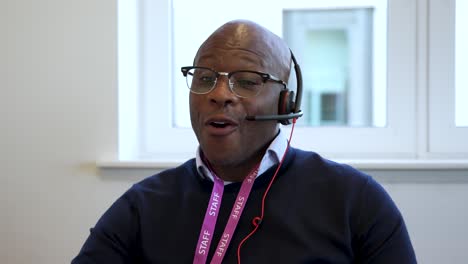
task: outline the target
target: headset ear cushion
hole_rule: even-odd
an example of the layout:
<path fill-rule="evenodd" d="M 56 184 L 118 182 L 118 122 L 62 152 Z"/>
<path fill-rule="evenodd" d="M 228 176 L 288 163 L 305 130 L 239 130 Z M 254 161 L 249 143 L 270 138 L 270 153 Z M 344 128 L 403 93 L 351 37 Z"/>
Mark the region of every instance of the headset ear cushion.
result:
<path fill-rule="evenodd" d="M 279 99 L 278 114 L 281 115 L 286 115 L 291 114 L 294 110 L 294 104 L 295 106 L 294 97 L 294 92 L 286 89 L 287 90 L 282 90 L 280 93 Z M 287 125 L 291 124 L 291 120 L 287 119 L 282 119 L 284 120 L 279 120 L 280 124 Z"/>
<path fill-rule="evenodd" d="M 292 113 L 294 110 L 294 91 L 292 91 L 285 89 L 287 90 L 282 90 L 280 93 L 279 99 L 278 114 L 280 115 L 284 115 Z"/>

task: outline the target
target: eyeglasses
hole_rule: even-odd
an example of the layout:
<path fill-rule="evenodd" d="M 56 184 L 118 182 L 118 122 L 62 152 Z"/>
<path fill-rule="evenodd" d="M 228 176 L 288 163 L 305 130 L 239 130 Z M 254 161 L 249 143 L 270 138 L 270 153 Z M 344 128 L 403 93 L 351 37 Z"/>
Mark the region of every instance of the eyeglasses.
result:
<path fill-rule="evenodd" d="M 216 85 L 220 75 L 227 76 L 230 90 L 238 97 L 247 98 L 254 97 L 259 94 L 266 81 L 273 81 L 283 85 L 286 89 L 287 84 L 283 81 L 269 74 L 255 71 L 243 70 L 231 72 L 217 72 L 209 68 L 193 66 L 181 67 L 182 74 L 186 77 L 186 82 L 189 89 L 196 94 L 206 94 L 212 91 Z"/>

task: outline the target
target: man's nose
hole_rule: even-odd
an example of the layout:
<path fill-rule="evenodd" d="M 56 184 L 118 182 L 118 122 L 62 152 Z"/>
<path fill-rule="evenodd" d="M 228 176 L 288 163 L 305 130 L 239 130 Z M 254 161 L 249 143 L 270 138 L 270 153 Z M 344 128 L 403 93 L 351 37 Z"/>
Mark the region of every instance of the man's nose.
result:
<path fill-rule="evenodd" d="M 234 103 L 238 98 L 232 91 L 229 86 L 229 79 L 225 76 L 219 76 L 216 83 L 214 88 L 213 89 L 208 95 L 211 102 L 222 105 L 223 106 Z"/>

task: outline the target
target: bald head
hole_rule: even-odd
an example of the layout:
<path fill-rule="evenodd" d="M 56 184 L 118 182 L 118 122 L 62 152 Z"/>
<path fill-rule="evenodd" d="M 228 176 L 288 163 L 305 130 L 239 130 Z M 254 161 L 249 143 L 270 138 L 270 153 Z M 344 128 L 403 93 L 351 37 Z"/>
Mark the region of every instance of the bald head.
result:
<path fill-rule="evenodd" d="M 267 29 L 251 21 L 245 20 L 234 20 L 223 25 L 214 32 L 208 38 L 200 47 L 194 60 L 194 65 L 203 66 L 198 64 L 205 55 L 213 56 L 211 51 L 224 51 L 219 53 L 221 57 L 223 52 L 233 50 L 240 50 L 244 51 L 257 59 L 266 72 L 276 76 L 287 82 L 290 70 L 291 60 L 290 50 L 284 41 L 279 37 Z"/>

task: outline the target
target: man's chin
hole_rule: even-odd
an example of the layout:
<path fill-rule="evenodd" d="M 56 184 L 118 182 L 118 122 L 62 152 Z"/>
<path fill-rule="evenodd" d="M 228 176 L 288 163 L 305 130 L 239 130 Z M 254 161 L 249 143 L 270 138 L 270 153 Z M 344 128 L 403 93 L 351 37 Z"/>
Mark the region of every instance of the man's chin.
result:
<path fill-rule="evenodd" d="M 237 162 L 242 159 L 238 153 L 240 152 L 234 148 L 231 148 L 223 146 L 218 146 L 214 148 L 202 148 L 205 157 L 212 165 L 221 166 L 228 166 L 235 165 L 237 160 Z"/>
<path fill-rule="evenodd" d="M 235 164 L 235 160 L 237 160 L 234 156 L 232 152 L 233 151 L 228 151 L 224 152 L 220 151 L 219 152 L 209 153 L 205 153 L 205 157 L 208 159 L 211 164 L 219 166 L 227 166 Z"/>

